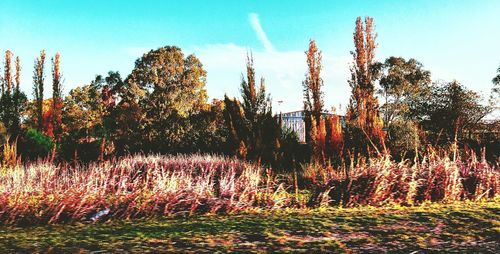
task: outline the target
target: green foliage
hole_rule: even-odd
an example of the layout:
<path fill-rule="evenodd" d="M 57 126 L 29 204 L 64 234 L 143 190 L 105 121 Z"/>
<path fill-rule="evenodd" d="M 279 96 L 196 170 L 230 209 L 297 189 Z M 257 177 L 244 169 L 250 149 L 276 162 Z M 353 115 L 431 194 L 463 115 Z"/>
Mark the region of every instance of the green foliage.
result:
<path fill-rule="evenodd" d="M 400 57 L 389 57 L 381 66 L 381 71 L 380 85 L 381 89 L 377 92 L 381 95 L 384 104 L 381 108 L 384 118 L 384 124 L 387 128 L 395 119 L 404 119 L 411 105 L 415 103 L 419 97 L 423 96 L 429 93 L 430 91 L 431 76 L 429 71 L 423 70 L 423 65 L 414 59 L 406 60 Z"/>
<path fill-rule="evenodd" d="M 247 77 L 246 81 L 242 76 L 241 89 L 242 103 L 235 99 L 231 100 L 226 95 L 224 100 L 225 106 L 224 117 L 229 132 L 231 153 L 245 159 L 262 162 L 275 165 L 280 161 L 281 154 L 279 150 L 281 145 L 281 128 L 277 117 L 272 115 L 271 104 L 270 98 L 265 92 L 264 79 L 261 79 L 260 87 L 257 89 L 255 82 L 255 75 L 252 57 L 247 57 Z"/>
<path fill-rule="evenodd" d="M 289 129 L 283 129 L 281 135 L 281 145 L 280 149 L 281 153 L 281 159 L 279 169 L 287 171 L 291 171 L 298 168 L 301 163 L 305 163 L 309 161 L 310 153 L 309 147 L 305 144 L 300 144 L 299 139 L 297 135 L 293 130 Z"/>
<path fill-rule="evenodd" d="M 180 48 L 173 46 L 166 46 L 146 53 L 136 61 L 135 67 L 125 82 L 125 99 L 120 107 L 132 107 L 133 111 L 132 116 L 136 116 L 134 120 L 136 127 L 141 134 L 141 139 L 148 147 L 164 152 L 174 152 L 177 145 L 191 128 L 185 124 L 190 114 L 198 112 L 205 105 L 207 96 L 204 88 L 206 81 L 206 72 L 198 58 L 193 55 L 185 57 Z M 125 110 L 124 114 L 131 114 Z"/>
<path fill-rule="evenodd" d="M 101 96 L 101 92 L 97 86 L 92 84 L 90 85 L 86 85 L 82 87 L 78 87 L 71 90 L 65 100 L 63 114 L 63 119 L 64 127 L 67 132 L 77 132 L 83 129 L 91 129 L 98 124 L 102 124 L 106 111 Z"/>
<path fill-rule="evenodd" d="M 206 81 L 206 72 L 198 58 L 191 54 L 185 58 L 180 48 L 173 46 L 165 46 L 156 50 L 152 50 L 136 60 L 135 67 L 127 79 L 127 83 L 140 89 L 136 94 L 140 99 L 150 121 L 155 122 L 159 122 L 168 117 L 171 113 L 176 112 L 181 116 L 186 116 L 206 101 L 206 92 L 204 88 Z"/>
<path fill-rule="evenodd" d="M 25 134 L 18 144 L 20 146 L 19 150 L 23 152 L 23 158 L 29 159 L 33 160 L 39 158 L 44 158 L 48 156 L 54 147 L 54 143 L 52 139 L 39 131 L 34 129 L 29 129 Z"/>
<path fill-rule="evenodd" d="M 414 122 L 407 120 L 400 119 L 392 122 L 389 126 L 387 132 L 387 146 L 391 153 L 396 159 L 400 159 L 404 156 L 406 158 L 412 159 L 415 155 L 415 149 L 419 150 L 420 146 L 420 142 L 419 131 L 418 126 Z"/>
<path fill-rule="evenodd" d="M 1 121 L 0 123 L 0 144 L 4 144 L 7 140 L 7 136 L 9 135 L 7 129 Z"/>
<path fill-rule="evenodd" d="M 439 144 L 447 143 L 454 140 L 455 136 L 460 139 L 466 135 L 472 135 L 474 129 L 478 124 L 491 110 L 489 106 L 484 106 L 480 103 L 481 97 L 475 92 L 467 88 L 456 81 L 445 83 L 434 83 L 431 88 L 431 92 L 426 96 L 419 97 L 417 102 L 412 106 L 408 112 L 408 117 L 419 122 L 428 135 L 429 141 Z"/>
<path fill-rule="evenodd" d="M 207 153 L 224 154 L 228 150 L 227 143 L 228 136 L 229 134 L 224 122 L 223 111 L 223 101 L 214 100 L 209 109 L 204 109 L 197 113 L 193 114 L 189 117 L 189 123 L 191 126 L 190 130 L 182 141 L 183 152 L 187 153 L 191 153 L 195 152 L 200 153 Z"/>
<path fill-rule="evenodd" d="M 36 108 L 37 130 L 42 131 L 43 129 L 43 103 L 44 95 L 43 97 L 45 75 L 44 71 L 45 65 L 45 52 L 46 51 L 42 50 L 39 57 L 35 61 L 34 73 L 33 78 L 33 95 L 35 100 Z"/>

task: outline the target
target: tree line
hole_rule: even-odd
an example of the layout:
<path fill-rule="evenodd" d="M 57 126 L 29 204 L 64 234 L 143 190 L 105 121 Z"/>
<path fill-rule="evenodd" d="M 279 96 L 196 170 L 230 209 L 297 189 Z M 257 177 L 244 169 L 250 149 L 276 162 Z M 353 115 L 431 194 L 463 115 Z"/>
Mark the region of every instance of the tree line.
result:
<path fill-rule="evenodd" d="M 340 163 L 349 158 L 382 154 L 390 154 L 397 158 L 417 157 L 429 145 L 437 147 L 455 144 L 474 149 L 486 147 L 491 158 L 499 155 L 498 120 L 489 123 L 482 119 L 498 107 L 500 67 L 492 81 L 494 85 L 488 105 L 481 104 L 481 96 L 456 81 L 432 81 L 430 72 L 417 60 L 393 57 L 377 62 L 375 53 L 377 46 L 374 19 L 357 17 L 353 37 L 354 46 L 349 83 L 351 94 L 345 117 L 325 108 L 323 97 L 322 54 L 315 41 L 311 40 L 305 54 L 308 68 L 302 83 L 304 119 L 306 132 L 306 144 L 300 144 L 294 131 L 281 128 L 283 119 L 272 111 L 270 95 L 266 91 L 265 78 L 256 78 L 252 53 L 247 54 L 246 73 L 240 82 L 240 98 L 226 97 L 209 102 L 205 87 L 207 74 L 200 60 L 194 55 L 185 55 L 179 47 L 167 46 L 149 51 L 136 61 L 133 71 L 123 79 L 119 72 L 110 71 L 106 76 L 97 75 L 89 84 L 71 89 L 66 97 L 62 92 L 63 78 L 61 70 L 61 57 L 57 52 L 51 59 L 52 97 L 45 99 L 44 88 L 46 81 L 46 53 L 42 50 L 34 62 L 33 81 L 33 101 L 20 90 L 21 60 L 8 49 L 5 53 L 1 89 L 0 110 L 2 142 L 17 142 L 18 151 L 25 160 L 50 157 L 55 160 L 86 162 L 135 153 L 205 153 L 224 154 L 271 165 L 276 168 L 290 169 L 303 162 Z"/>

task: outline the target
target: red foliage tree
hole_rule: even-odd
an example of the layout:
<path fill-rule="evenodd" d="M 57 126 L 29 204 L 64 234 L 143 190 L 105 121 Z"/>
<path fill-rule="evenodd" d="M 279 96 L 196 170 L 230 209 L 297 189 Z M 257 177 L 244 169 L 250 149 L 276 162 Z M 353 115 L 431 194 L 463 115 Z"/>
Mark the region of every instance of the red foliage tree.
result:
<path fill-rule="evenodd" d="M 365 17 L 364 26 L 360 16 L 356 20 L 355 31 L 353 35 L 355 50 L 350 53 L 353 55 L 353 64 L 351 67 L 351 79 L 349 82 L 352 92 L 346 116 L 347 121 L 356 125 L 362 130 L 369 140 L 383 143 L 384 139 L 384 134 L 382 130 L 383 123 L 379 114 L 379 108 L 378 101 L 374 94 L 375 90 L 374 84 L 376 77 L 374 69 L 374 61 L 376 44 L 375 41 L 377 35 L 374 31 L 374 27 L 373 18 L 369 17 Z"/>
<path fill-rule="evenodd" d="M 329 149 L 333 154 L 331 155 L 335 156 L 342 157 L 342 153 L 344 144 L 343 139 L 342 126 L 340 117 L 336 114 L 332 114 L 328 119 L 328 124 L 330 133 L 329 133 L 328 137 L 329 137 L 328 141 Z"/>

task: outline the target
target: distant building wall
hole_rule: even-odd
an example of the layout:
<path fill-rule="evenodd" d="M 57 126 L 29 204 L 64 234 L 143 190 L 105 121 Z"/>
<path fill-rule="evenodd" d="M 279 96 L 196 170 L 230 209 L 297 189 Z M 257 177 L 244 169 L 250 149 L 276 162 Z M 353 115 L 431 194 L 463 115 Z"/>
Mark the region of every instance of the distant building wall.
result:
<path fill-rule="evenodd" d="M 284 129 L 290 129 L 294 131 L 297 135 L 299 139 L 299 142 L 305 142 L 305 131 L 304 112 L 302 111 L 296 111 L 292 112 L 282 113 L 281 118 L 282 116 L 282 126 L 280 126 Z"/>
<path fill-rule="evenodd" d="M 305 134 L 306 130 L 305 128 L 304 115 L 305 117 L 304 111 L 295 111 L 291 112 L 281 113 L 282 121 L 282 126 L 280 126 L 284 129 L 290 129 L 294 131 L 297 135 L 299 139 L 299 142 L 305 142 Z M 342 127 L 343 126 L 345 126 L 345 117 L 340 115 Z M 324 113 L 324 115 L 332 115 L 329 113 Z"/>

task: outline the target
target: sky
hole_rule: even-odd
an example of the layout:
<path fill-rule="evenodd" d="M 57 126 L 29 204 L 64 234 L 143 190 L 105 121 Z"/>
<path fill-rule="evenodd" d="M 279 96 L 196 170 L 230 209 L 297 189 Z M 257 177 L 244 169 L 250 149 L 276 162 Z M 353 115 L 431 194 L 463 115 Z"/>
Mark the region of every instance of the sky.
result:
<path fill-rule="evenodd" d="M 42 0 L 25 1 L 0 0 L 0 53 L 8 49 L 22 60 L 22 89 L 31 97 L 33 64 L 41 49 L 45 49 L 50 59 L 57 51 L 61 54 L 61 67 L 64 79 L 63 87 L 66 94 L 74 87 L 88 84 L 98 74 L 105 74 L 109 71 L 119 71 L 125 78 L 134 67 L 134 61 L 147 51 L 168 45 L 175 45 L 181 48 L 185 55 L 194 54 L 201 60 L 207 73 L 207 90 L 210 98 L 221 98 L 225 95 L 238 97 L 247 52 L 252 52 L 257 76 L 265 78 L 266 89 L 271 95 L 275 111 L 289 111 L 302 109 L 302 84 L 306 71 L 306 52 L 310 38 L 315 40 L 323 55 L 324 100 L 327 108 L 335 107 L 341 113 L 349 101 L 350 89 L 348 85 L 349 65 L 352 61 L 350 53 L 354 46 L 352 38 L 356 16 L 369 16 L 374 17 L 377 40 L 376 60 L 382 61 L 390 56 L 415 58 L 431 71 L 433 80 L 456 80 L 487 97 L 492 86 L 491 80 L 500 64 L 500 1 L 492 0 L 463 1 L 459 0 L 371 1 L 279 1 L 275 0 L 247 1 L 158 1 L 94 0 L 82 1 Z M 50 97 L 50 64 L 47 64 L 46 90 L 45 97 Z"/>

